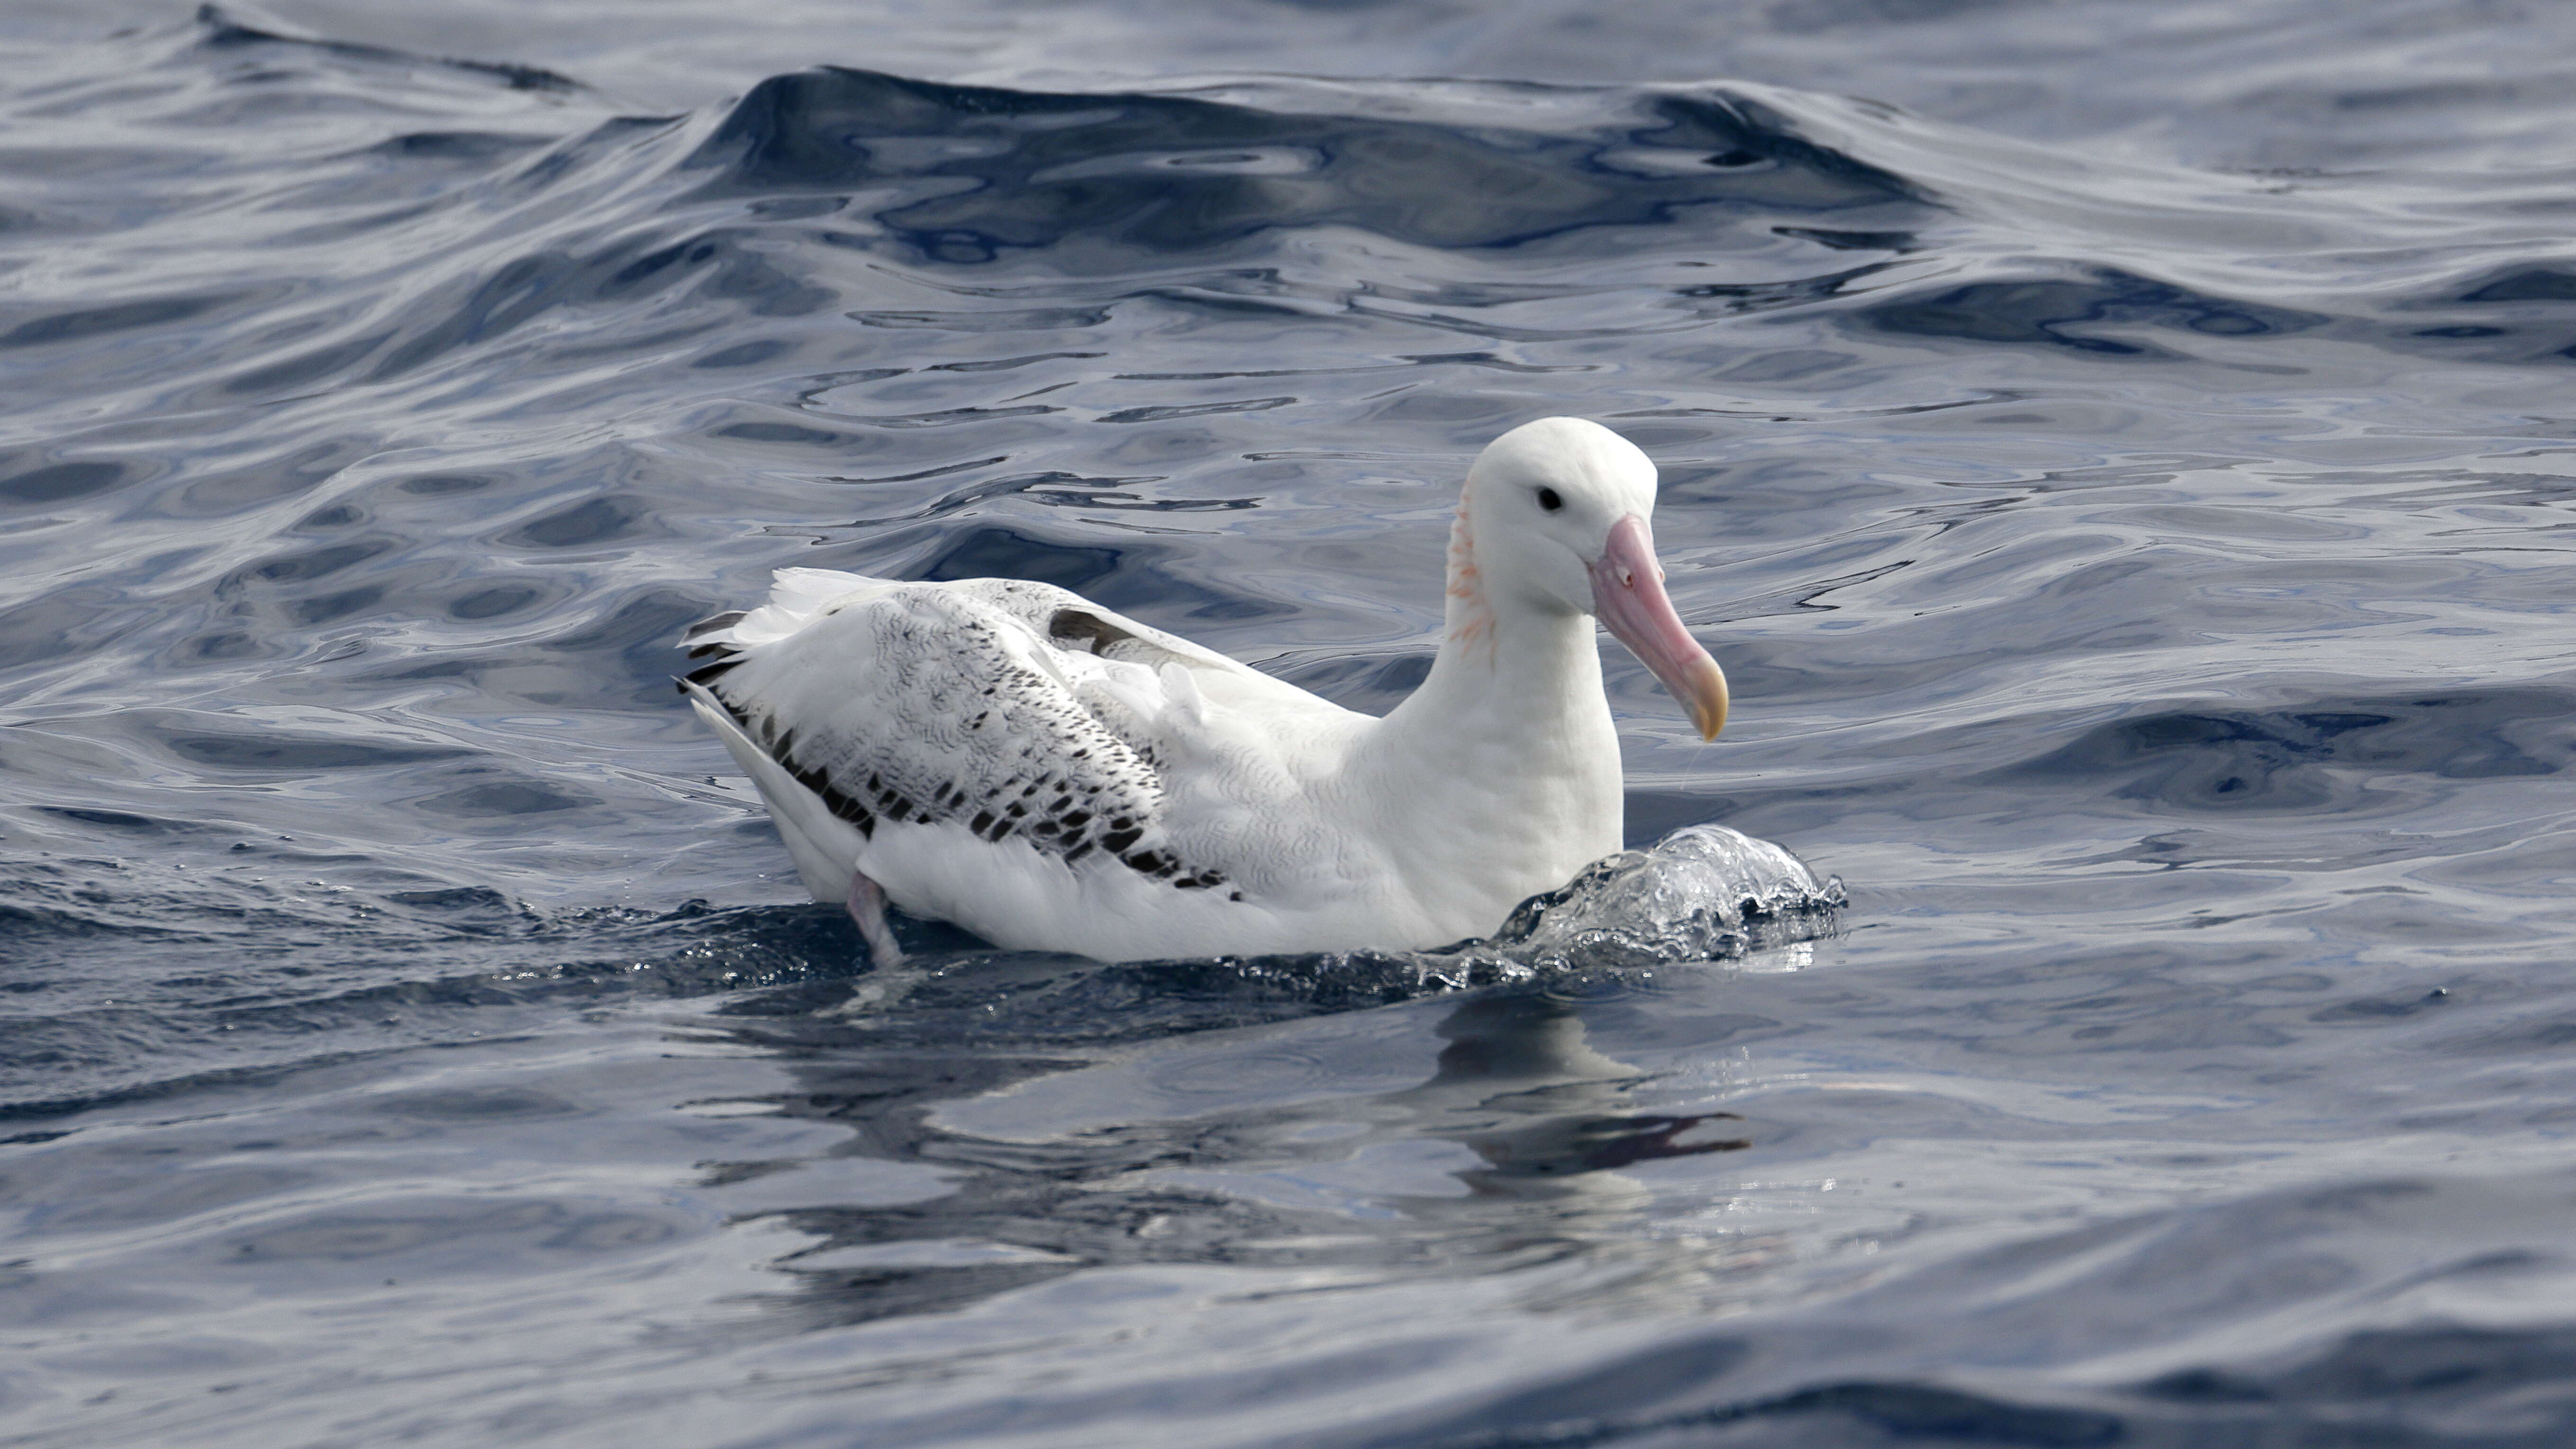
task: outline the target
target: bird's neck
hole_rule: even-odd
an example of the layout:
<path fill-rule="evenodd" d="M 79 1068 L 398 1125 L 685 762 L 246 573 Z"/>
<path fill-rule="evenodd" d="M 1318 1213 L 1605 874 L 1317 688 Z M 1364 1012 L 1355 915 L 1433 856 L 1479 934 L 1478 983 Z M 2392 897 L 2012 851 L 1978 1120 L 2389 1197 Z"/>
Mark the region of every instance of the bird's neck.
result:
<path fill-rule="evenodd" d="M 1371 816 L 1392 886 L 1434 925 L 1423 934 L 1461 937 L 1491 932 L 1519 899 L 1561 885 L 1586 863 L 1621 847 L 1624 798 L 1618 740 L 1605 697 L 1593 618 L 1522 597 L 1478 567 L 1472 521 L 1463 508 L 1452 538 L 1445 637 L 1424 684 L 1364 736 L 1342 781 L 1356 795 L 1350 806 Z"/>
<path fill-rule="evenodd" d="M 1383 729 L 1390 752 L 1442 775 L 1468 776 L 1500 769 L 1525 785 L 1572 774 L 1587 793 L 1618 789 L 1617 742 L 1603 691 L 1595 621 L 1591 616 L 1517 598 L 1479 568 L 1472 515 L 1462 498 L 1449 546 L 1444 638 L 1424 684 L 1385 719 Z M 1471 788 L 1498 788 L 1505 783 L 1490 776 L 1464 779 Z"/>

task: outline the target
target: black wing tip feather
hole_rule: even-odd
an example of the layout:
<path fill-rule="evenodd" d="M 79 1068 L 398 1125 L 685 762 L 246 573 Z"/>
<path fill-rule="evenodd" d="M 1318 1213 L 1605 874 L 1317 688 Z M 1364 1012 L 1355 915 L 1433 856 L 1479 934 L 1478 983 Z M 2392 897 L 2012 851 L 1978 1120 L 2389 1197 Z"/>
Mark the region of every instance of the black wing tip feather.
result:
<path fill-rule="evenodd" d="M 729 629 L 747 617 L 747 611 L 736 610 L 717 614 L 696 622 L 685 629 L 680 640 L 680 647 L 686 648 L 698 645 L 710 634 Z"/>
<path fill-rule="evenodd" d="M 1091 610 L 1069 607 L 1057 608 L 1048 619 L 1047 630 L 1050 640 L 1057 644 L 1097 655 L 1106 655 L 1114 645 L 1135 640 L 1137 636 L 1110 623 Z"/>
<path fill-rule="evenodd" d="M 747 611 L 730 611 L 705 618 L 687 627 L 680 638 L 679 647 L 686 649 L 688 658 L 693 661 L 712 658 L 711 662 L 689 671 L 680 678 L 686 682 L 711 687 L 715 680 L 748 658 L 742 646 L 730 638 L 718 639 L 709 637 L 727 630 L 747 617 Z"/>
<path fill-rule="evenodd" d="M 712 689 L 714 681 L 746 661 L 744 656 L 737 653 L 719 658 L 679 677 L 685 681 Z"/>

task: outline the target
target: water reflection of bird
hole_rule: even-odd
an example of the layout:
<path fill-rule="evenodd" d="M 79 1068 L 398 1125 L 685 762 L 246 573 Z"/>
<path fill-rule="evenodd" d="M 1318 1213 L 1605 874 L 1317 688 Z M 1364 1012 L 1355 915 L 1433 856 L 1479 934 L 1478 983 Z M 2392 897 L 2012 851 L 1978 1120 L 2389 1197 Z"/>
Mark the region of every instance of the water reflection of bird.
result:
<path fill-rule="evenodd" d="M 1459 1003 L 1435 1028 L 1445 1042 L 1430 1078 L 1408 1088 L 1362 1097 L 1335 1096 L 1273 1108 L 1125 1130 L 1160 1147 L 1185 1140 L 1194 1159 L 1229 1160 L 1250 1165 L 1361 1159 L 1380 1146 L 1440 1138 L 1469 1148 L 1483 1163 L 1450 1174 L 1470 1190 L 1465 1199 L 1410 1193 L 1396 1197 L 1414 1217 L 1477 1212 L 1497 1198 L 1535 1201 L 1556 1209 L 1616 1209 L 1644 1195 L 1642 1185 L 1616 1170 L 1657 1159 L 1740 1150 L 1752 1145 L 1742 1118 L 1732 1112 L 1639 1113 L 1630 1109 L 1631 1094 L 1649 1074 L 1591 1046 L 1579 1005 L 1537 989 L 1474 996 Z M 1220 1056 L 1207 1064 L 1213 1073 L 1226 1064 Z"/>
<path fill-rule="evenodd" d="M 1311 1061 L 1272 1034 L 1183 1036 L 1154 1051 L 1064 1071 L 1036 1071 L 993 1089 L 989 1073 L 1037 1066 L 996 1058 L 978 1038 L 871 1066 L 824 1051 L 801 1060 L 788 1111 L 831 1118 L 857 1130 L 869 1151 L 935 1167 L 957 1190 L 891 1208 L 875 1203 L 797 1208 L 791 1220 L 820 1239 L 783 1262 L 808 1288 L 795 1303 L 819 1321 L 856 1324 L 894 1314 L 945 1311 L 1084 1268 L 1144 1263 L 1277 1264 L 1307 1270 L 1406 1255 L 1443 1271 L 1466 1263 L 1588 1256 L 1633 1264 L 1607 1279 L 1623 1296 L 1697 1290 L 1715 1262 L 1765 1260 L 1772 1249 L 1737 1238 L 1719 1250 L 1635 1232 L 1654 1189 L 1616 1169 L 1655 1159 L 1746 1148 L 1746 1125 L 1732 1113 L 1644 1114 L 1624 1110 L 1647 1073 L 1590 1045 L 1579 1004 L 1522 989 L 1458 1000 L 1435 1029 L 1446 1041 L 1428 1078 L 1392 1092 L 1303 1098 L 1307 1076 L 1283 1087 L 1278 1069 Z M 1423 1144 L 1463 1143 L 1481 1165 L 1460 1168 L 1453 1150 L 1435 1156 L 1466 1192 L 1444 1192 L 1423 1178 Z M 1203 1090 L 1236 1104 L 1204 1112 L 1188 1110 Z"/>
<path fill-rule="evenodd" d="M 1665 597 L 1649 531 L 1657 472 L 1636 447 L 1594 423 L 1555 417 L 1498 438 L 1470 468 L 1449 543 L 1445 637 L 1423 686 L 1383 720 L 1358 714 L 1049 585 L 1009 580 L 903 583 L 815 570 L 784 570 L 764 607 L 705 621 L 684 639 L 704 662 L 682 686 L 763 794 L 807 886 L 820 900 L 845 901 L 883 961 L 896 955 L 883 906 L 954 922 L 1006 948 L 1072 951 L 1106 959 L 1433 946 L 1493 931 L 1513 906 L 1621 846 L 1623 781 L 1592 628 L 1596 616 L 1690 707 L 1704 737 L 1714 737 L 1727 713 L 1726 681 Z"/>
<path fill-rule="evenodd" d="M 1513 992 L 1464 1002 L 1438 1029 L 1447 1042 L 1430 1081 L 1392 1099 L 1435 1109 L 1427 1127 L 1466 1146 L 1489 1165 L 1455 1174 L 1479 1197 L 1589 1199 L 1599 1206 L 1638 1195 L 1637 1184 L 1611 1170 L 1654 1159 L 1748 1148 L 1737 1114 L 1721 1112 L 1686 1115 L 1636 1114 L 1618 1110 L 1643 1073 L 1591 1047 L 1580 1015 L 1571 1004 L 1545 994 Z"/>

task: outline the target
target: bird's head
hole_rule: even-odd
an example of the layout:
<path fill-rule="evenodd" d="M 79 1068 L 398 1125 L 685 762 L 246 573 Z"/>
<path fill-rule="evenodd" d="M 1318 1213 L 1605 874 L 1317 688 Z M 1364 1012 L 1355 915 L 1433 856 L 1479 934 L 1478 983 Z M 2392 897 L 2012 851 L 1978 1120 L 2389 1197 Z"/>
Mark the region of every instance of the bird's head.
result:
<path fill-rule="evenodd" d="M 1594 615 L 1689 708 L 1704 739 L 1714 739 L 1728 716 L 1729 694 L 1723 671 L 1687 631 L 1665 592 L 1649 526 L 1659 480 L 1654 466 L 1638 448 L 1603 426 L 1586 420 L 1557 416 L 1523 424 L 1490 443 L 1469 471 L 1466 493 L 1481 584 L 1505 607 Z"/>

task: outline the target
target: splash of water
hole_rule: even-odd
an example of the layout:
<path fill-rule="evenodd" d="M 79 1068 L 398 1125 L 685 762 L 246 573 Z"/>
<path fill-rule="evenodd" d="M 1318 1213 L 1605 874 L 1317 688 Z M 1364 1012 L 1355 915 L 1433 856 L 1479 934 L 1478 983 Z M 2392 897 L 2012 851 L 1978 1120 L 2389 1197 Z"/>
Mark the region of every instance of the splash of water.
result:
<path fill-rule="evenodd" d="M 1561 888 L 1526 900 L 1484 946 L 1537 969 L 1623 970 L 1739 956 L 1749 951 L 1816 937 L 1827 932 L 1848 898 L 1839 876 L 1822 879 L 1784 847 L 1717 824 L 1682 827 L 1646 850 L 1625 851 L 1594 862 Z"/>
<path fill-rule="evenodd" d="M 1104 964 L 1049 954 L 918 948 L 894 972 L 874 972 L 820 1015 L 843 1022 L 878 1024 L 898 1007 L 916 1014 L 940 1005 L 971 1009 L 981 1030 L 990 1030 L 997 1011 L 1022 1031 L 1036 1030 L 1030 1011 L 1080 1010 L 1067 988 L 1133 990 L 1159 1003 L 1263 1000 L 1324 1010 L 1390 1003 L 1428 994 L 1528 983 L 1555 977 L 1636 974 L 1692 962 L 1721 961 L 1830 934 L 1848 897 L 1840 877 L 1820 877 L 1786 848 L 1722 826 L 1698 824 L 1677 830 L 1646 849 L 1618 852 L 1587 865 L 1563 886 L 1523 901 L 1495 934 L 1430 951 L 1372 950 Z M 923 931 L 923 922 L 898 921 L 905 933 Z M 1131 1018 L 1137 1008 L 1127 1002 L 1116 1013 Z"/>
<path fill-rule="evenodd" d="M 1413 989 L 1390 991 L 1389 1001 L 1422 990 L 1470 989 L 1537 980 L 1551 975 L 1639 972 L 1691 962 L 1725 960 L 1830 934 L 1849 897 L 1839 876 L 1822 878 L 1784 847 L 1722 826 L 1703 823 L 1678 829 L 1644 850 L 1622 851 L 1589 864 L 1561 887 L 1523 901 L 1494 935 L 1435 951 L 1398 954 L 1363 953 L 1294 959 L 1302 974 L 1347 975 L 1366 967 L 1389 980 L 1402 977 Z M 1282 964 L 1276 960 L 1236 963 L 1254 971 Z"/>

